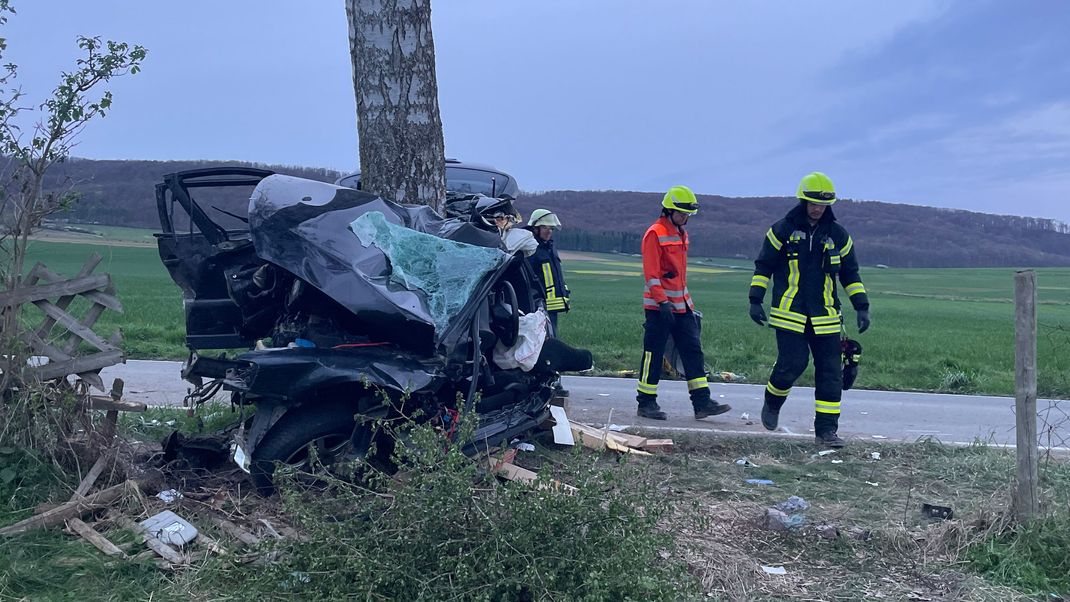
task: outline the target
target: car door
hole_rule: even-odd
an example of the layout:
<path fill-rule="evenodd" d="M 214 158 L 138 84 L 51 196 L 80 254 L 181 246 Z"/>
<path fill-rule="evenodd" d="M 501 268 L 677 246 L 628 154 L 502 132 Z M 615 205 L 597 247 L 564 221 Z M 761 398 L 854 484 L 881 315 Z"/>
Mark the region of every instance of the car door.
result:
<path fill-rule="evenodd" d="M 257 258 L 251 241 L 247 219 L 249 194 L 259 181 L 273 173 L 267 170 L 235 167 L 194 170 L 167 175 L 156 187 L 156 199 L 162 231 L 156 235 L 160 258 L 175 282 L 182 290 L 187 333 L 186 342 L 191 349 L 224 349 L 250 346 L 259 334 L 245 330 L 241 309 L 231 296 L 227 278 L 255 269 L 263 263 Z"/>

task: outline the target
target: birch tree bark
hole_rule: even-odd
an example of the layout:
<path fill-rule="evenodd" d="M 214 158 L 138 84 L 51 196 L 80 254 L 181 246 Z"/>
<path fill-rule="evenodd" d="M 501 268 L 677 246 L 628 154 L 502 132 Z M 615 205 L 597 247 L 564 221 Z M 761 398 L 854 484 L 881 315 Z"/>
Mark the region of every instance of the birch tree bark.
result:
<path fill-rule="evenodd" d="M 362 189 L 398 202 L 427 204 L 440 211 L 445 194 L 445 163 L 442 124 L 439 110 L 434 48 L 431 26 L 431 0 L 346 0 L 346 5 L 357 112 Z"/>

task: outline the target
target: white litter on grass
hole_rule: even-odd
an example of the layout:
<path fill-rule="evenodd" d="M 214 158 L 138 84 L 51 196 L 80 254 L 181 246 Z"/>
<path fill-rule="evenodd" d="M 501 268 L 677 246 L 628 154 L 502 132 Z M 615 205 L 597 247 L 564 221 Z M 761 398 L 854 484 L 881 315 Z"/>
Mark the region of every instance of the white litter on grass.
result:
<path fill-rule="evenodd" d="M 161 491 L 155 496 L 166 503 L 172 503 L 177 500 L 182 498 L 183 496 L 180 492 L 174 489 L 167 490 Z"/>
<path fill-rule="evenodd" d="M 871 452 L 870 455 L 871 459 L 876 460 L 880 460 L 881 456 L 880 452 Z"/>
<path fill-rule="evenodd" d="M 879 487 L 879 483 L 875 482 L 873 482 L 865 481 L 866 484 L 876 487 Z"/>
<path fill-rule="evenodd" d="M 784 567 L 776 567 L 761 565 L 761 569 L 766 573 L 772 575 L 785 575 L 788 573 Z"/>
<path fill-rule="evenodd" d="M 888 437 L 881 435 L 873 435 L 871 436 L 875 439 L 887 439 Z"/>
<path fill-rule="evenodd" d="M 574 445 L 575 443 L 570 424 L 564 409 L 559 406 L 550 406 L 550 411 L 555 423 L 552 430 L 555 443 L 563 445 Z"/>
<path fill-rule="evenodd" d="M 836 450 L 822 450 L 824 451 L 820 451 L 815 455 L 820 456 L 824 456 L 836 453 Z"/>
<path fill-rule="evenodd" d="M 842 464 L 843 462 L 843 460 L 837 460 L 835 459 L 830 461 L 833 464 Z"/>

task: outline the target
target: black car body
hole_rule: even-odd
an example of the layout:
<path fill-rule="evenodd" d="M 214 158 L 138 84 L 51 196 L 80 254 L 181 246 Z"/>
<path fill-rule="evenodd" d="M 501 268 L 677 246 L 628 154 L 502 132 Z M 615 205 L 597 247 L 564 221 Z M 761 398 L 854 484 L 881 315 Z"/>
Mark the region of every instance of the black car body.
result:
<path fill-rule="evenodd" d="M 447 193 L 458 195 L 467 195 L 476 194 L 499 198 L 504 197 L 516 198 L 518 192 L 518 185 L 515 178 L 508 174 L 489 165 L 459 161 L 455 159 L 446 159 L 445 173 Z M 360 189 L 360 171 L 338 178 L 336 185 Z"/>
<path fill-rule="evenodd" d="M 512 346 L 518 337 L 519 316 L 543 308 L 542 290 L 524 258 L 504 252 L 499 237 L 462 219 L 444 219 L 426 206 L 399 205 L 354 189 L 248 168 L 219 168 L 170 174 L 155 188 L 162 232 L 156 235 L 161 259 L 183 292 L 189 357 L 182 376 L 199 387 L 193 401 L 205 400 L 221 390 L 230 391 L 232 403 L 257 409 L 238 433 L 234 456 L 262 490 L 269 491 L 275 462 L 299 464 L 307 459 L 309 445 L 316 445 L 320 460 L 362 456 L 376 435 L 362 418 L 393 418 L 420 409 L 429 420 L 457 409 L 458 399 L 474 408 L 480 419 L 475 438 L 483 446 L 496 445 L 547 420 L 552 381 L 559 371 L 590 368 L 590 354 L 549 339 L 534 370 L 500 370 L 490 359 L 494 345 Z M 209 357 L 205 349 L 253 348 L 234 357 Z M 237 207 L 250 188 L 244 213 Z"/>

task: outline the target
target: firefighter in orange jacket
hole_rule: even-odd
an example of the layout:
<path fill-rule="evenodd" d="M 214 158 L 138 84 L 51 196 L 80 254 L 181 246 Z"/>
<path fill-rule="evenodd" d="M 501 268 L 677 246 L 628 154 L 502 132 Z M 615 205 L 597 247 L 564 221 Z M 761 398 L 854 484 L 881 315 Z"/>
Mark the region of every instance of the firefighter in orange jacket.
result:
<path fill-rule="evenodd" d="M 686 267 L 689 244 L 688 235 L 684 228 L 690 216 L 698 211 L 698 202 L 693 192 L 685 186 L 674 186 L 663 196 L 661 217 L 648 228 L 642 240 L 645 328 L 642 360 L 637 388 L 638 416 L 658 420 L 665 420 L 667 415 L 657 403 L 657 387 L 660 377 L 663 356 L 668 337 L 672 336 L 683 363 L 696 420 L 730 411 L 730 406 L 712 401 L 705 371 L 705 364 L 700 339 L 700 325 L 686 282 Z"/>

